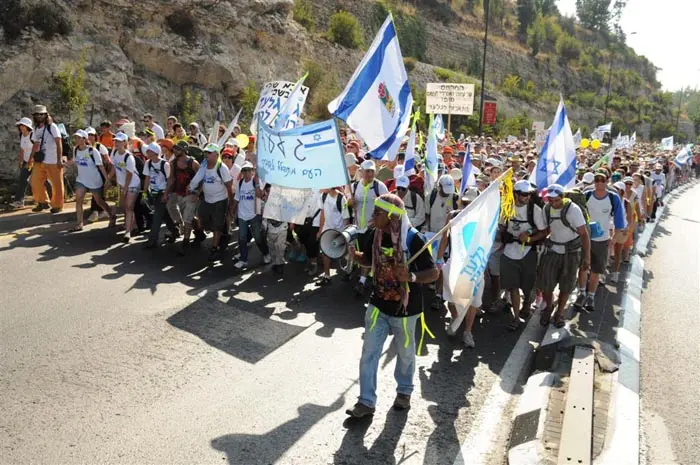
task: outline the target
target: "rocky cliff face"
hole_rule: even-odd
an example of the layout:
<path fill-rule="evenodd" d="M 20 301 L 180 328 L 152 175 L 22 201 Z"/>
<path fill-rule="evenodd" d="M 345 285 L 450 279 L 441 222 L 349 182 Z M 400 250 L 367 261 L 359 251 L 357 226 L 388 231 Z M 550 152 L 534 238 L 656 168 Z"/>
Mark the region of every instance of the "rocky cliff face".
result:
<path fill-rule="evenodd" d="M 151 112 L 162 122 L 167 114 L 176 113 L 185 88 L 197 89 L 202 95 L 199 119 L 210 124 L 218 105 L 222 105 L 226 116 L 231 117 L 245 86 L 253 81 L 258 84 L 277 79 L 296 80 L 302 71 L 301 61 L 310 59 L 333 71 L 344 85 L 363 55 L 362 51 L 345 49 L 307 31 L 292 19 L 293 0 L 56 0 L 50 4 L 66 13 L 74 26 L 69 37 L 57 37 L 48 41 L 41 39 L 36 31 L 28 31 L 14 44 L 0 43 L 0 182 L 13 182 L 15 175 L 17 140 L 14 122 L 29 113 L 36 102 L 50 104 L 56 97 L 51 85 L 55 75 L 68 62 L 76 61 L 83 52 L 87 57 L 87 87 L 90 93 L 85 124 L 97 125 L 102 119 L 139 118 L 143 112 Z M 428 40 L 427 55 L 431 64 L 419 63 L 408 77 L 420 86 L 437 81 L 432 66 L 463 62 L 474 54 L 481 54 L 481 41 L 426 18 Z M 492 43 L 489 47 L 487 65 L 489 80 L 496 82 L 515 70 L 524 78 L 543 85 L 556 80 L 562 83 L 575 82 L 575 75 L 556 65 L 542 66 L 525 54 Z M 374 2 L 368 0 L 313 0 L 317 30 L 326 30 L 329 16 L 341 7 L 353 12 L 367 29 L 367 44 L 372 40 L 369 17 Z M 554 109 L 509 99 L 494 91 L 489 93 L 498 98 L 500 109 L 510 114 L 525 110 L 535 119 L 549 120 Z M 165 20 L 169 14 L 182 11 L 191 13 L 196 29 L 194 37 L 189 41 L 172 31 Z M 578 122 L 592 126 L 599 115 L 574 111 L 572 115 Z"/>

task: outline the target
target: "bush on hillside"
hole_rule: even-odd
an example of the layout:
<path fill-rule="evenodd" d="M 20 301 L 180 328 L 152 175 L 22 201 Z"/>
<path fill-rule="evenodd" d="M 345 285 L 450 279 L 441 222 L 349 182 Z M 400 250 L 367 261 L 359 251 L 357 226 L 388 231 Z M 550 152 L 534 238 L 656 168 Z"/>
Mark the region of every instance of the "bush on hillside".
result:
<path fill-rule="evenodd" d="M 0 6 L 0 26 L 3 30 L 4 37 L 9 43 L 18 39 L 24 30 L 34 27 L 40 32 L 43 39 L 49 40 L 57 36 L 67 36 L 72 32 L 73 26 L 64 9 L 48 1 L 41 1 L 25 7 L 20 0 L 3 0 Z"/>
<path fill-rule="evenodd" d="M 165 17 L 166 23 L 172 32 L 179 35 L 188 41 L 193 41 L 197 38 L 198 28 L 196 20 L 192 14 L 188 9 L 184 8 L 177 10 Z"/>
<path fill-rule="evenodd" d="M 293 19 L 299 23 L 305 28 L 309 31 L 312 31 L 314 27 L 313 4 L 308 0 L 295 0 L 295 3 L 293 11 Z"/>
<path fill-rule="evenodd" d="M 242 108 L 242 117 L 243 121 L 242 130 L 249 129 L 250 122 L 260 96 L 258 88 L 258 84 L 254 81 L 249 81 L 247 85 L 243 89 L 240 95 L 238 106 Z M 248 128 L 244 127 L 247 123 Z"/>
<path fill-rule="evenodd" d="M 552 49 L 563 32 L 561 28 L 558 23 L 556 18 L 551 16 L 542 18 L 542 23 L 544 28 L 545 38 L 546 42 L 552 46 Z"/>
<path fill-rule="evenodd" d="M 415 69 L 417 62 L 418 61 L 414 58 L 410 57 L 403 57 L 403 62 L 407 72 L 410 72 Z"/>
<path fill-rule="evenodd" d="M 8 42 L 12 42 L 19 38 L 23 30 L 24 29 L 30 26 L 27 15 L 27 11 L 21 4 L 20 0 L 5 0 L 0 7 L 0 25 L 3 29 L 4 37 Z"/>
<path fill-rule="evenodd" d="M 339 85 L 337 76 L 333 73 L 326 73 L 311 97 L 310 103 L 307 107 L 306 112 L 307 119 L 313 121 L 324 120 L 331 117 L 328 111 L 328 104 L 337 97 L 341 90 Z"/>
<path fill-rule="evenodd" d="M 344 11 L 340 11 L 330 16 L 329 28 L 327 32 L 327 38 L 331 41 L 347 48 L 357 49 L 363 45 L 363 39 L 360 25 L 356 17 L 351 13 Z"/>
<path fill-rule="evenodd" d="M 528 27 L 527 32 L 527 44 L 531 50 L 531 54 L 534 58 L 538 54 L 544 44 L 546 39 L 546 35 L 544 25 L 542 21 L 538 18 L 533 24 Z"/>
<path fill-rule="evenodd" d="M 563 63 L 567 63 L 572 60 L 577 60 L 581 53 L 581 43 L 573 37 L 567 34 L 562 34 L 557 41 L 556 48 L 557 53 Z"/>

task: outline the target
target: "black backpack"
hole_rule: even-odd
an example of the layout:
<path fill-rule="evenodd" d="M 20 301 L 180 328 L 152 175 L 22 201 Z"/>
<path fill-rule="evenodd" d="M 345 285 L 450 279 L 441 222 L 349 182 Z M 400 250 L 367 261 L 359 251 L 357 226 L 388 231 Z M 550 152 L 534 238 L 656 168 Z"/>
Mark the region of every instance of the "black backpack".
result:
<path fill-rule="evenodd" d="M 342 213 L 342 196 L 343 195 L 339 194 L 336 197 L 336 207 L 338 211 L 338 212 Z M 325 204 L 326 198 L 327 200 L 328 193 L 323 193 L 322 196 L 322 204 Z"/>
<path fill-rule="evenodd" d="M 160 167 L 156 169 L 156 171 L 160 171 L 165 177 L 167 181 L 167 176 L 164 170 L 164 166 L 165 160 L 161 160 Z M 149 174 L 153 165 L 151 160 L 150 160 L 147 162 Z"/>
<path fill-rule="evenodd" d="M 437 187 L 436 189 L 435 189 L 431 192 L 429 200 L 429 209 L 428 211 L 429 213 L 436 200 L 438 193 Z M 458 208 L 457 207 L 458 197 L 456 193 L 455 193 L 451 195 L 452 199 L 452 210 L 457 210 Z"/>
<path fill-rule="evenodd" d="M 127 152 L 127 156 L 125 158 L 125 163 L 129 156 L 130 156 L 134 157 L 136 169 L 139 175 L 142 184 L 146 177 L 143 172 L 144 170 L 144 160 L 139 157 L 137 157 L 130 152 Z"/>

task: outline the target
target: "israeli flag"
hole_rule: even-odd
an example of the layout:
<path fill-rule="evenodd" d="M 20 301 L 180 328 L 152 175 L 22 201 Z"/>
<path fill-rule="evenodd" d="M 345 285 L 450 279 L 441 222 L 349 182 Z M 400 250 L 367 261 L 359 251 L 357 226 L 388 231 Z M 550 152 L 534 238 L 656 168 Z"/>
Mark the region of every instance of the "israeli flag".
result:
<path fill-rule="evenodd" d="M 434 118 L 433 123 L 438 141 L 443 141 L 445 138 L 445 129 L 442 115 L 440 114 L 436 114 Z"/>
<path fill-rule="evenodd" d="M 544 144 L 536 168 L 531 172 L 530 181 L 541 191 L 551 184 L 559 184 L 567 188 L 573 187 L 575 183 L 576 165 L 576 149 L 563 100 L 561 98 L 555 116 Z"/>
<path fill-rule="evenodd" d="M 629 145 L 628 143 L 629 148 L 633 148 L 636 143 L 636 131 L 630 136 L 629 141 Z"/>
<path fill-rule="evenodd" d="M 474 170 L 472 169 L 471 156 L 471 146 L 469 143 L 467 146 L 467 152 L 465 156 L 464 163 L 462 170 L 462 176 L 460 190 L 460 195 L 464 193 L 467 188 L 472 186 L 476 186 L 476 182 Z"/>
<path fill-rule="evenodd" d="M 408 176 L 416 174 L 415 168 L 416 152 L 416 125 L 414 121 L 409 138 L 409 140 L 406 148 L 404 164 L 404 174 Z"/>
<path fill-rule="evenodd" d="M 431 114 L 429 134 L 426 145 L 425 174 L 424 191 L 427 196 L 432 191 L 436 184 L 438 177 L 438 167 L 439 163 L 438 156 L 438 144 L 436 132 L 433 122 L 433 117 Z"/>
<path fill-rule="evenodd" d="M 661 141 L 662 149 L 668 151 L 673 150 L 674 143 L 674 139 L 673 136 L 669 136 L 671 137 L 663 138 Z"/>
<path fill-rule="evenodd" d="M 382 159 L 398 138 L 402 137 L 408 127 L 413 100 L 392 16 L 389 15 L 342 93 L 328 105 L 329 112 L 334 116 L 344 121 L 363 138 L 373 158 Z"/>
<path fill-rule="evenodd" d="M 684 147 L 679 152 L 673 162 L 677 167 L 681 168 L 686 165 L 690 162 L 692 153 L 690 148 L 693 147 L 689 144 Z"/>
<path fill-rule="evenodd" d="M 582 137 L 581 133 L 581 129 L 579 128 L 573 137 L 574 141 L 575 147 L 578 148 L 581 146 Z"/>
<path fill-rule="evenodd" d="M 443 270 L 448 269 L 446 278 L 452 298 L 451 302 L 467 307 L 472 298 L 483 284 L 484 272 L 488 264 L 488 258 L 496 235 L 500 210 L 500 182 L 494 182 L 486 189 L 452 221 L 450 231 L 451 241 L 450 258 Z"/>
<path fill-rule="evenodd" d="M 611 133 L 612 126 L 612 122 L 609 123 L 601 126 L 597 127 L 595 131 L 602 137 L 606 133 Z"/>
<path fill-rule="evenodd" d="M 281 131 L 285 129 L 289 129 L 288 124 L 293 115 L 299 116 L 301 112 L 306 99 L 306 95 L 303 91 L 303 84 L 308 75 L 308 71 L 302 78 L 298 80 L 289 96 L 279 112 L 275 120 L 273 129 L 276 131 Z M 296 127 L 296 120 L 291 127 Z"/>

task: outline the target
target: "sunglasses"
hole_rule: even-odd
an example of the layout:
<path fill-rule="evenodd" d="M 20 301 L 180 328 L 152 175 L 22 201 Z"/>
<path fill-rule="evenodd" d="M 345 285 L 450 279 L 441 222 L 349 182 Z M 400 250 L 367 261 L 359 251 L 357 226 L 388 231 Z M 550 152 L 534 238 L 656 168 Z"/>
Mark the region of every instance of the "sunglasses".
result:
<path fill-rule="evenodd" d="M 406 191 L 407 189 L 408 188 L 402 187 L 397 187 L 397 191 Z"/>
<path fill-rule="evenodd" d="M 607 179 L 603 178 L 597 178 L 593 181 L 596 183 L 606 183 L 607 181 Z"/>
<path fill-rule="evenodd" d="M 517 195 L 525 197 L 528 197 L 532 194 L 528 192 L 529 193 L 518 192 Z"/>

